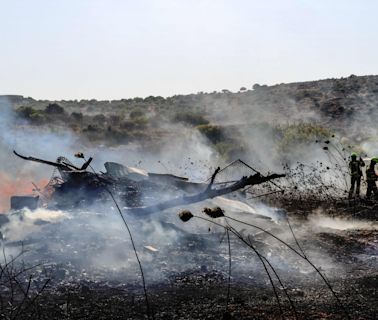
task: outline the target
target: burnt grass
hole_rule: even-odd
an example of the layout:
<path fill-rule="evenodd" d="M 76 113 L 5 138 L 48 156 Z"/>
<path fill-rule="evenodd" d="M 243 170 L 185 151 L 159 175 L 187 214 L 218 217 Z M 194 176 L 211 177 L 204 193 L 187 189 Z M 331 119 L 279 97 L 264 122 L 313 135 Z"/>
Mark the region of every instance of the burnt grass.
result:
<path fill-rule="evenodd" d="M 275 282 L 283 311 L 282 315 L 268 278 L 261 268 L 258 272 L 232 274 L 229 297 L 227 300 L 228 284 L 227 268 L 222 271 L 201 266 L 196 269 L 183 272 L 172 272 L 166 280 L 147 284 L 150 317 L 148 313 L 140 277 L 136 275 L 134 281 L 125 283 L 118 281 L 51 281 L 42 292 L 31 303 L 26 305 L 14 319 L 178 319 L 296 319 L 293 311 L 283 289 Z M 309 233 L 307 238 L 301 240 L 304 247 L 309 245 L 320 247 L 342 266 L 342 270 L 335 269 L 327 274 L 328 279 L 351 319 L 377 319 L 378 309 L 378 263 L 377 259 L 378 245 L 378 230 L 349 230 L 330 232 Z M 314 272 L 303 274 L 277 267 L 287 292 L 290 296 L 297 312 L 297 319 L 349 319 L 344 310 L 318 275 Z M 356 203 L 346 202 L 329 207 L 330 216 L 338 214 L 344 217 L 366 217 L 366 221 L 374 221 L 377 213 L 375 203 L 360 202 Z M 302 200 L 301 205 L 291 202 L 288 206 L 289 217 L 297 213 L 298 222 L 307 218 L 302 214 L 312 208 L 305 208 Z M 8 301 L 7 312 L 2 312 L 2 319 L 12 319 Z M 234 246 L 232 256 L 237 259 L 250 259 L 246 256 L 238 257 L 238 248 Z M 185 250 L 185 244 L 181 244 L 180 250 Z M 257 264 L 256 260 L 251 260 L 251 264 Z M 156 268 L 160 267 L 158 262 Z"/>
<path fill-rule="evenodd" d="M 182 278 L 183 282 L 154 286 L 149 288 L 149 297 L 152 311 L 155 319 L 282 319 L 281 314 L 270 288 L 257 285 L 250 281 L 234 283 L 231 289 L 231 297 L 226 312 L 227 284 L 215 274 L 201 275 L 186 275 Z M 116 289 L 105 286 L 93 286 L 88 283 L 47 290 L 40 299 L 32 317 L 36 319 L 147 319 L 147 313 L 143 294 L 137 291 L 133 291 L 126 287 Z M 342 301 L 353 319 L 376 319 L 377 309 L 377 297 L 378 275 L 374 274 L 349 276 L 345 279 L 340 279 L 334 287 Z M 331 294 L 319 281 L 313 283 L 296 283 L 305 286 L 305 290 L 292 287 L 289 292 L 297 310 L 299 319 L 346 319 L 344 312 L 335 302 Z M 295 319 L 287 301 L 283 300 L 284 314 L 286 319 Z M 25 313 L 20 319 L 30 317 Z M 281 291 L 280 295 L 284 299 Z"/>

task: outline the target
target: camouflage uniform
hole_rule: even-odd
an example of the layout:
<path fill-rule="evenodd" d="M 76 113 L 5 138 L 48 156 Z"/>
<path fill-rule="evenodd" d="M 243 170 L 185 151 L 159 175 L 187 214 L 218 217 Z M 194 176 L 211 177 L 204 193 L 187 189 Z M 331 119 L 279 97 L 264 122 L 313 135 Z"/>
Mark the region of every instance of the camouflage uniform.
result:
<path fill-rule="evenodd" d="M 356 195 L 359 196 L 360 192 L 360 188 L 362 173 L 361 167 L 365 167 L 365 164 L 361 159 L 357 161 L 356 157 L 352 157 L 352 159 L 349 163 L 349 167 L 351 176 L 351 187 L 349 193 L 349 197 L 350 199 L 353 195 L 356 186 Z"/>

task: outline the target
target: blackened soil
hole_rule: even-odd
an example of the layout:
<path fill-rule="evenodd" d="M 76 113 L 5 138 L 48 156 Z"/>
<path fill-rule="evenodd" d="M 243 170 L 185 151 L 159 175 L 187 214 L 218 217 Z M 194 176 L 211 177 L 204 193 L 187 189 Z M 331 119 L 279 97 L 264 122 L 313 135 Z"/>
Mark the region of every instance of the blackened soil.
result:
<path fill-rule="evenodd" d="M 282 289 L 278 292 L 281 302 L 282 314 L 270 286 L 257 286 L 250 282 L 232 284 L 227 308 L 227 281 L 215 273 L 211 275 L 197 274 L 178 276 L 174 282 L 149 288 L 148 293 L 150 312 L 154 319 L 283 319 L 295 319 L 295 312 L 290 305 Z M 147 310 L 144 295 L 140 292 L 129 290 L 126 286 L 116 289 L 104 286 L 92 286 L 88 284 L 48 290 L 38 299 L 38 303 L 17 318 L 19 319 L 147 319 Z M 298 319 L 347 319 L 346 311 L 352 319 L 377 319 L 378 309 L 377 298 L 378 274 L 372 274 L 363 277 L 351 276 L 336 283 L 334 288 L 346 310 L 340 306 L 327 288 L 319 281 L 306 285 L 303 289 L 303 282 L 298 287 L 288 286 L 287 290 L 295 307 Z"/>

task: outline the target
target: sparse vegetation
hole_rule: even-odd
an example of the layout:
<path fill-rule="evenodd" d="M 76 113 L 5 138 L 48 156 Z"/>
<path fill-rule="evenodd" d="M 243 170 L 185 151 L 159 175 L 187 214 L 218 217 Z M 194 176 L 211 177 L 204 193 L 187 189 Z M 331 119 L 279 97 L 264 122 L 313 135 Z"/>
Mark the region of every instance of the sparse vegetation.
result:
<path fill-rule="evenodd" d="M 180 113 L 176 113 L 173 118 L 174 121 L 180 122 L 193 126 L 204 125 L 208 125 L 210 121 L 206 119 L 203 114 L 199 113 L 189 112 Z"/>
<path fill-rule="evenodd" d="M 279 147 L 281 152 L 287 152 L 292 149 L 299 148 L 305 144 L 314 143 L 319 140 L 329 138 L 332 134 L 330 130 L 319 125 L 304 123 L 299 123 L 286 126 L 280 126 L 276 128 L 279 134 Z"/>
<path fill-rule="evenodd" d="M 378 76 L 357 77 L 353 75 L 346 78 L 276 85 L 272 86 L 254 84 L 251 91 L 242 86 L 237 94 L 225 88 L 219 92 L 178 95 L 165 98 L 160 96 L 107 101 L 87 100 L 70 100 L 56 101 L 36 100 L 19 96 L 9 98 L 22 125 L 47 126 L 57 128 L 70 128 L 78 134 L 93 142 L 113 145 L 124 144 L 137 141 L 141 143 L 160 141 L 165 135 L 178 134 L 169 130 L 171 123 L 179 123 L 198 131 L 225 157 L 236 150 L 242 150 L 237 134 L 232 133 L 226 120 L 238 118 L 241 125 L 249 125 L 249 121 L 254 120 L 252 126 L 267 125 L 276 137 L 282 152 L 293 146 L 328 136 L 331 131 L 336 132 L 352 141 L 362 141 L 370 138 L 373 132 L 350 130 L 351 117 L 367 126 L 375 127 L 374 121 L 378 104 Z M 307 124 L 295 125 L 299 115 L 302 122 Z M 320 125 L 314 124 L 314 118 Z"/>

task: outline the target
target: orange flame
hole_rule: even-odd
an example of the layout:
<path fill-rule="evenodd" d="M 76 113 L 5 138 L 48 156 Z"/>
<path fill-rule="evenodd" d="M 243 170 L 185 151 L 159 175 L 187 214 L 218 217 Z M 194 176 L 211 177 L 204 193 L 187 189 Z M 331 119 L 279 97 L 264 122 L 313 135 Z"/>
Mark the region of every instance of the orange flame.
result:
<path fill-rule="evenodd" d="M 10 197 L 14 195 L 28 195 L 35 193 L 33 191 L 34 187 L 32 184 L 32 178 L 28 177 L 21 177 L 15 178 L 10 176 L 4 172 L 0 172 L 0 212 L 4 212 L 10 209 Z M 35 182 L 38 187 L 42 189 L 48 182 L 47 178 L 42 180 Z"/>

